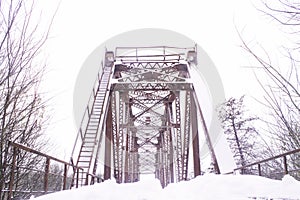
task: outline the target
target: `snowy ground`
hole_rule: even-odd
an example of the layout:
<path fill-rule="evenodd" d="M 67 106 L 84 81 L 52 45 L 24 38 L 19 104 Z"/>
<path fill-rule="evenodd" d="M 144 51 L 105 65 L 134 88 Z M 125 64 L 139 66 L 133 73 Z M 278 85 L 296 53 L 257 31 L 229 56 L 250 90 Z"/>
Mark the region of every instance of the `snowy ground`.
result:
<path fill-rule="evenodd" d="M 151 200 L 233 200 L 259 199 L 264 200 L 277 200 L 281 199 L 288 200 L 300 200 L 300 182 L 288 175 L 284 177 L 282 181 L 278 181 L 256 176 L 244 175 L 221 175 L 207 174 L 209 175 L 200 176 L 192 180 L 169 185 L 164 189 L 162 189 L 158 180 L 143 180 L 137 183 L 123 184 L 116 184 L 113 180 L 91 186 L 83 187 L 76 189 L 45 195 L 37 198 L 31 198 L 38 200 L 64 200 L 68 199 L 73 200 Z"/>

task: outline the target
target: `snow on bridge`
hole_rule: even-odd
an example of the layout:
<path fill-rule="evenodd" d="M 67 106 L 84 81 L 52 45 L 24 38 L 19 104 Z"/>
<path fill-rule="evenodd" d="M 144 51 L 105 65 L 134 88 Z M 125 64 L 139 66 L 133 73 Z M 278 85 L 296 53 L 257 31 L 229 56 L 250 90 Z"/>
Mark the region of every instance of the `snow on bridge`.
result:
<path fill-rule="evenodd" d="M 64 200 L 68 199 L 77 200 L 100 200 L 98 199 L 107 200 L 190 200 L 194 200 L 198 199 L 205 200 L 247 200 L 251 199 L 270 200 L 300 200 L 300 182 L 287 174 L 282 180 L 273 180 L 257 176 L 249 175 L 222 175 L 209 174 L 197 177 L 189 181 L 184 181 L 177 183 L 170 184 L 162 190 L 160 182 L 156 179 L 146 179 L 136 183 L 118 184 L 113 180 L 109 180 L 105 182 L 93 185 L 46 195 L 36 198 L 32 197 L 31 199 L 42 200 Z"/>

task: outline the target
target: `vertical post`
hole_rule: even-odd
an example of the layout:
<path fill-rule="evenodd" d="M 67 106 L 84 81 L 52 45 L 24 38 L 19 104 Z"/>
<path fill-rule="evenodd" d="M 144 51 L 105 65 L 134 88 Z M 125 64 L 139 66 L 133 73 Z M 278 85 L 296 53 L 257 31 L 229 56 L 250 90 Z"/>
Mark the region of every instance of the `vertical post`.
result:
<path fill-rule="evenodd" d="M 215 152 L 211 141 L 207 127 L 205 121 L 200 104 L 197 98 L 195 91 L 193 91 L 194 96 L 196 105 L 198 110 L 199 110 L 200 117 L 202 124 L 204 132 L 204 133 L 208 147 L 209 148 L 213 163 L 216 174 L 220 174 L 220 169 L 217 160 Z"/>
<path fill-rule="evenodd" d="M 91 185 L 95 184 L 95 178 L 97 183 L 97 179 L 94 174 L 93 176 L 92 174 L 91 182 L 90 186 Z"/>
<path fill-rule="evenodd" d="M 170 145 L 169 143 L 170 147 L 170 177 L 171 175 L 170 179 L 171 183 L 174 183 L 174 160 L 173 153 L 174 155 L 173 145 L 173 141 L 172 136 L 171 129 L 168 128 L 167 132 L 168 132 L 170 139 Z"/>
<path fill-rule="evenodd" d="M 198 124 L 197 117 L 197 110 L 195 109 L 191 109 L 192 127 L 192 132 L 193 150 L 193 155 L 194 173 L 194 177 L 201 175 L 200 155 L 199 144 Z M 191 108 L 195 108 L 196 107 L 194 98 L 192 95 L 191 100 Z"/>
<path fill-rule="evenodd" d="M 89 179 L 89 173 L 86 173 L 85 185 L 88 185 Z"/>
<path fill-rule="evenodd" d="M 286 155 L 283 156 L 284 169 L 284 173 L 285 175 L 288 174 L 288 170 L 287 161 Z"/>
<path fill-rule="evenodd" d="M 47 193 L 48 191 L 48 181 L 49 175 L 50 163 L 50 159 L 48 156 L 46 159 L 45 169 L 44 180 L 44 193 Z"/>
<path fill-rule="evenodd" d="M 64 164 L 64 169 L 63 182 L 63 190 L 66 190 L 67 180 L 67 164 Z"/>
<path fill-rule="evenodd" d="M 16 161 L 17 151 L 17 147 L 14 146 L 13 149 L 13 155 L 12 166 L 10 176 L 9 190 L 8 199 L 12 199 L 13 194 L 14 178 L 16 166 Z"/>
<path fill-rule="evenodd" d="M 258 164 L 258 175 L 261 176 L 261 164 Z"/>
<path fill-rule="evenodd" d="M 126 138 L 125 154 L 125 161 L 124 165 L 125 163 L 124 176 L 124 182 L 126 183 L 130 182 L 129 179 L 129 151 L 128 153 L 129 149 L 129 135 L 127 131 Z"/>
<path fill-rule="evenodd" d="M 139 179 L 139 169 L 138 164 L 139 166 L 138 162 L 139 158 L 138 157 L 138 145 L 137 140 L 138 142 L 138 137 L 136 137 L 136 131 L 134 134 L 134 149 L 133 147 L 134 151 L 133 153 L 134 157 L 133 166 L 134 182 L 137 182 Z"/>
<path fill-rule="evenodd" d="M 161 170 L 160 179 L 163 189 L 166 185 L 165 184 L 165 168 L 164 157 L 163 146 L 161 149 Z"/>
<path fill-rule="evenodd" d="M 104 173 L 104 180 L 107 180 L 111 178 L 111 150 L 112 132 L 112 112 L 111 103 L 108 104 L 110 104 L 108 109 L 106 123 L 106 129 L 105 146 L 105 156 Z"/>
<path fill-rule="evenodd" d="M 78 188 L 79 184 L 79 168 L 77 168 L 76 175 L 76 188 Z"/>

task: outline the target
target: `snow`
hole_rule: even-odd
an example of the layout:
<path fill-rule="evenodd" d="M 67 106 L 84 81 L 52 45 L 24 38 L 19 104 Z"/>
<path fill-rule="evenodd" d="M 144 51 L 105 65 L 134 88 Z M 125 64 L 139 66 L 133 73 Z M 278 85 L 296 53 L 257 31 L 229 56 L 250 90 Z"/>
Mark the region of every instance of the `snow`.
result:
<path fill-rule="evenodd" d="M 274 180 L 262 177 L 250 175 L 222 175 L 208 174 L 206 175 L 197 177 L 189 181 L 184 181 L 177 183 L 169 184 L 166 188 L 162 189 L 158 180 L 154 179 L 146 179 L 136 183 L 118 184 L 113 180 L 109 180 L 102 183 L 96 184 L 91 186 L 87 186 L 76 189 L 53 193 L 36 198 L 32 197 L 31 199 L 38 200 L 64 200 L 68 199 L 77 200 L 100 200 L 98 199 L 107 200 L 190 200 L 250 200 L 248 199 L 273 200 L 300 200 L 300 182 L 287 174 L 282 180 Z"/>

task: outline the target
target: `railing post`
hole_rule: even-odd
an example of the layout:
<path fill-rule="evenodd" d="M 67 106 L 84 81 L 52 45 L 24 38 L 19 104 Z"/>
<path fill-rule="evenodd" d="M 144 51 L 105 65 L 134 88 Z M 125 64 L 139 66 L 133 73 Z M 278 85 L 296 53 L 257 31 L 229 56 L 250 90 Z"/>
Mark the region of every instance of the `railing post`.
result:
<path fill-rule="evenodd" d="M 93 185 L 95 182 L 95 177 L 93 176 L 91 177 L 91 181 L 90 185 Z"/>
<path fill-rule="evenodd" d="M 287 161 L 286 155 L 283 156 L 284 169 L 284 173 L 285 175 L 288 174 L 288 170 Z"/>
<path fill-rule="evenodd" d="M 12 166 L 10 176 L 9 190 L 8 199 L 12 199 L 13 194 L 14 178 L 16 166 L 16 161 L 17 151 L 17 147 L 14 146 L 13 149 L 13 155 Z"/>
<path fill-rule="evenodd" d="M 77 171 L 76 174 L 76 188 L 78 188 L 79 182 L 79 168 L 77 168 L 76 171 Z"/>
<path fill-rule="evenodd" d="M 48 191 L 48 179 L 49 175 L 50 163 L 50 159 L 48 156 L 46 159 L 45 171 L 44 178 L 44 193 L 47 193 Z"/>
<path fill-rule="evenodd" d="M 258 175 L 261 176 L 261 164 L 258 164 Z"/>
<path fill-rule="evenodd" d="M 87 172 L 86 177 L 85 185 L 88 185 L 89 178 L 89 174 Z"/>
<path fill-rule="evenodd" d="M 63 182 L 63 190 L 66 190 L 67 180 L 67 164 L 64 164 L 64 169 Z"/>

